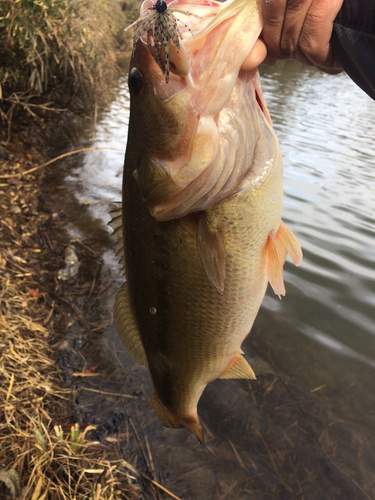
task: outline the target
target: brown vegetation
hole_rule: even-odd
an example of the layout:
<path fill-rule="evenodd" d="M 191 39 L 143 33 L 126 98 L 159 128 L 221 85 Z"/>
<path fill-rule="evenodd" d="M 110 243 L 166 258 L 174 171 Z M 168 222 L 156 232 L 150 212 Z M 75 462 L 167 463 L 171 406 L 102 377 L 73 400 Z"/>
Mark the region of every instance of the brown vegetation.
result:
<path fill-rule="evenodd" d="M 39 167 L 46 163 L 43 151 L 45 138 L 51 135 L 50 130 L 63 115 L 65 121 L 73 109 L 84 109 L 82 96 L 95 93 L 99 88 L 103 95 L 111 91 L 107 77 L 116 73 L 115 50 L 129 50 L 130 44 L 122 34 L 128 18 L 139 15 L 134 2 L 128 2 L 123 10 L 117 1 L 73 2 L 69 0 L 5 0 L 0 7 L 0 56 L 2 63 L 0 74 L 0 435 L 0 500 L 55 500 L 92 499 L 96 500 L 153 498 L 160 499 L 160 493 L 177 498 L 159 484 L 153 470 L 152 459 L 147 443 L 143 447 L 131 420 L 126 422 L 126 432 L 120 435 L 117 424 L 103 434 L 96 422 L 78 418 L 80 409 L 73 379 L 82 381 L 80 387 L 94 395 L 124 399 L 127 388 L 124 383 L 118 393 L 104 391 L 109 379 L 116 384 L 116 374 L 97 374 L 88 369 L 84 354 L 62 336 L 74 323 L 81 332 L 100 330 L 111 318 L 104 319 L 99 313 L 96 324 L 89 323 L 87 309 L 94 303 L 93 309 L 98 310 L 100 279 L 93 278 L 82 304 L 59 286 L 56 272 L 64 266 L 64 250 L 71 243 L 57 214 L 41 206 L 43 170 Z M 122 443 L 132 440 L 139 444 L 139 453 L 126 456 Z M 98 260 L 98 255 L 81 242 L 75 243 L 82 248 L 82 254 Z M 97 376 L 99 390 L 90 388 L 90 375 Z M 64 364 L 64 360 L 78 368 L 76 373 Z"/>
<path fill-rule="evenodd" d="M 102 80 L 106 73 L 113 71 L 114 61 L 113 53 L 120 45 L 124 48 L 128 39 L 123 31 L 126 24 L 126 18 L 122 13 L 120 2 L 108 0 L 97 0 L 93 2 L 76 2 L 72 0 L 4 0 L 0 6 L 0 26 L 1 30 L 0 45 L 0 57 L 2 61 L 0 72 L 0 83 L 3 89 L 3 97 L 8 98 L 13 91 L 32 91 L 39 94 L 62 82 L 67 86 L 66 80 L 69 79 L 72 86 L 86 87 L 88 85 L 94 86 L 98 80 Z"/>
<path fill-rule="evenodd" d="M 45 118 L 45 112 L 55 117 L 73 107 L 76 101 L 83 98 L 86 106 L 92 101 L 106 96 L 113 81 L 119 74 L 119 63 L 130 50 L 132 42 L 130 34 L 123 31 L 125 27 L 138 16 L 140 2 L 136 0 L 121 3 L 116 0 L 98 0 L 87 2 L 72 0 L 2 0 L 0 6 L 0 136 L 2 127 L 7 126 L 8 130 L 7 141 L 10 140 L 11 125 L 22 119 L 40 121 Z"/>
<path fill-rule="evenodd" d="M 101 424 L 94 409 L 89 420 L 80 418 L 80 414 L 87 413 L 79 401 L 81 391 L 91 394 L 90 405 L 95 408 L 97 396 L 106 400 L 135 398 L 134 389 L 124 384 L 124 373 L 95 373 L 95 367 L 89 366 L 83 349 L 78 350 L 74 340 L 63 335 L 74 325 L 79 336 L 104 329 L 111 319 L 103 316 L 98 303 L 103 300 L 103 284 L 100 277 L 85 285 L 83 298 L 74 297 L 75 290 L 83 288 L 82 283 L 76 283 L 71 293 L 59 285 L 56 272 L 64 266 L 64 250 L 71 242 L 58 215 L 40 204 L 42 185 L 41 169 L 30 172 L 33 167 L 43 165 L 43 158 L 36 148 L 29 147 L 27 154 L 14 137 L 12 148 L 0 149 L 0 303 L 0 500 L 16 499 L 23 500 L 74 500 L 93 499 L 97 500 L 154 498 L 160 499 L 160 493 L 171 498 L 178 498 L 162 486 L 155 475 L 151 453 L 147 441 L 140 438 L 131 420 L 126 418 L 119 434 L 120 423 Z M 98 254 L 82 242 L 74 242 L 82 247 L 81 260 L 88 258 L 99 260 Z M 131 441 L 139 446 L 138 455 L 125 453 Z M 118 389 L 116 393 L 111 387 L 117 384 Z"/>
<path fill-rule="evenodd" d="M 54 311 L 67 318 L 61 302 L 52 300 L 45 286 L 52 277 L 45 262 L 46 253 L 40 238 L 42 229 L 51 216 L 38 211 L 39 184 L 39 172 L 22 177 L 21 172 L 30 168 L 32 160 L 40 160 L 40 155 L 35 151 L 30 151 L 22 161 L 7 153 L 1 164 L 0 191 L 1 199 L 0 262 L 0 468 L 0 498 L 47 499 L 95 498 L 99 499 L 122 498 L 139 498 L 135 468 L 116 452 L 116 448 L 104 445 L 89 438 L 88 432 L 96 427 L 89 425 L 82 429 L 76 424 L 56 425 L 57 421 L 63 420 L 71 400 L 70 390 L 64 386 L 56 360 L 56 354 L 50 344 L 51 340 L 50 321 Z"/>

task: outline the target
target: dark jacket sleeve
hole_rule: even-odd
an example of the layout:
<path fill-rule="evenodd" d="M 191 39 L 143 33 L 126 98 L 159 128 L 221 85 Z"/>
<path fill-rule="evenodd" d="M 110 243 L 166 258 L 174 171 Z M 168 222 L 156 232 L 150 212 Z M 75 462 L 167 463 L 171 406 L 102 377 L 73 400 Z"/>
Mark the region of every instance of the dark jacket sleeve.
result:
<path fill-rule="evenodd" d="M 344 0 L 343 6 L 335 19 L 332 37 L 332 44 L 335 55 L 350 78 L 370 96 L 375 100 L 375 0 Z"/>

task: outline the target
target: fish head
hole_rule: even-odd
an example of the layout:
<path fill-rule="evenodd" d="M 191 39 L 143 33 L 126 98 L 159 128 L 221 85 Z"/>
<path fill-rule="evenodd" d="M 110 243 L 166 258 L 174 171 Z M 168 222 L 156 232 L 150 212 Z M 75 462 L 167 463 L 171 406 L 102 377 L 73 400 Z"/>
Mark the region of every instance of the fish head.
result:
<path fill-rule="evenodd" d="M 150 0 L 146 0 L 142 6 L 128 80 L 131 99 L 129 133 L 130 148 L 138 147 L 139 153 L 133 173 L 138 182 L 144 202 L 153 217 L 160 221 L 183 217 L 190 213 L 203 210 L 241 189 L 245 178 L 259 176 L 259 163 L 254 156 L 262 127 L 272 130 L 271 121 L 262 94 L 257 70 L 247 72 L 240 69 L 258 38 L 262 28 L 259 0 L 230 0 L 222 3 L 204 0 L 181 0 L 168 4 L 164 13 L 158 13 Z M 171 38 L 169 29 L 173 22 L 181 34 Z M 169 15 L 168 23 L 164 18 L 166 11 Z"/>
<path fill-rule="evenodd" d="M 134 131 L 136 143 L 142 145 L 146 157 L 143 161 L 144 167 L 142 173 L 146 173 L 142 180 L 147 183 L 147 167 L 148 161 L 156 163 L 165 159 L 174 160 L 186 146 L 183 142 L 190 134 L 189 128 L 194 120 L 189 105 L 189 95 L 186 91 L 187 84 L 186 78 L 174 75 L 166 84 L 165 76 L 156 62 L 149 49 L 141 38 L 137 43 L 131 63 L 128 80 L 128 84 L 131 102 L 131 121 L 130 125 Z"/>

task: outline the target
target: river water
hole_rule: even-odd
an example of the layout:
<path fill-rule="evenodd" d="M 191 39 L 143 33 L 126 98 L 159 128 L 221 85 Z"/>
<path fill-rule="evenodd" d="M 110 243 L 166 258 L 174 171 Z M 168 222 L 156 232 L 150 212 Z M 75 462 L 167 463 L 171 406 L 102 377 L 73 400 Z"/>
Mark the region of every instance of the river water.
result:
<path fill-rule="evenodd" d="M 103 341 L 114 345 L 120 361 L 143 391 L 143 396 L 126 404 L 126 410 L 148 438 L 154 462 L 164 485 L 183 500 L 266 499 L 375 499 L 375 124 L 375 103 L 344 75 L 330 76 L 290 61 L 269 68 L 261 67 L 262 86 L 284 157 L 284 201 L 282 218 L 298 238 L 305 256 L 299 269 L 287 260 L 284 273 L 287 295 L 282 301 L 268 291 L 251 333 L 242 348 L 258 376 L 258 381 L 218 380 L 208 386 L 199 404 L 199 413 L 204 424 L 206 444 L 202 448 L 187 431 L 163 429 L 151 408 L 152 388 L 147 371 L 134 364 L 117 339 L 113 325 L 108 326 Z M 107 225 L 109 202 L 121 200 L 121 177 L 124 152 L 108 149 L 87 152 L 66 167 L 64 186 L 69 194 L 71 234 L 89 243 L 99 238 L 107 269 L 111 271 L 115 285 L 109 301 L 111 306 L 121 280 Z M 129 114 L 127 82 L 125 77 L 119 81 L 116 100 L 100 113 L 95 128 L 89 122 L 79 136 L 75 135 L 74 145 L 125 149 Z M 90 209 L 80 209 L 82 199 L 90 200 Z M 88 211 L 91 223 L 86 222 L 80 211 Z M 106 363 L 116 365 L 115 356 Z"/>

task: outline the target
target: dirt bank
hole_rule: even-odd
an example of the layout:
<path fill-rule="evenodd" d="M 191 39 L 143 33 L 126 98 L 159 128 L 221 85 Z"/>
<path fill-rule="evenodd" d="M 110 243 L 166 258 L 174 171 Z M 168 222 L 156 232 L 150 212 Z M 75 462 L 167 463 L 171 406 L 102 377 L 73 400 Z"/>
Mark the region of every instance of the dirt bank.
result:
<path fill-rule="evenodd" d="M 140 397 L 140 391 L 119 362 L 115 370 L 93 360 L 90 350 L 112 318 L 105 300 L 113 280 L 103 269 L 101 249 L 91 242 L 74 239 L 67 232 L 67 216 L 50 193 L 58 193 L 61 177 L 55 175 L 57 162 L 47 166 L 49 147 L 57 133 L 71 121 L 77 124 L 82 119 L 95 121 L 95 111 L 99 93 L 110 99 L 111 83 L 103 77 L 98 90 L 89 83 L 85 88 L 72 84 L 72 78 L 61 79 L 41 94 L 21 87 L 22 75 L 12 82 L 6 74 L 0 73 L 0 80 L 0 111 L 0 391 L 0 499 L 46 500 L 51 499 L 144 499 L 177 498 L 162 486 L 156 474 L 147 439 L 139 435 L 126 410 L 127 403 Z M 108 2 L 94 2 L 90 9 L 90 27 L 97 26 L 99 44 L 105 39 L 105 66 L 113 69 L 113 78 L 119 74 L 119 68 L 114 59 L 114 51 L 123 56 L 127 48 L 124 40 L 117 37 L 118 25 L 126 22 L 119 19 L 109 27 L 106 19 L 119 9 L 115 1 L 110 12 L 98 17 Z M 124 17 L 134 16 L 134 2 L 127 2 Z M 103 360 L 113 347 L 101 344 Z M 124 410 L 110 411 L 112 405 Z M 10 2 L 16 10 L 18 4 Z"/>
<path fill-rule="evenodd" d="M 28 131 L 13 134 L 12 142 L 0 148 L 0 196 L 0 312 L 0 498 L 94 498 L 98 499 L 121 498 L 158 498 L 162 488 L 156 476 L 146 441 L 142 443 L 132 421 L 127 417 L 126 402 L 139 397 L 139 389 L 130 381 L 121 364 L 111 373 L 103 366 L 93 366 L 88 348 L 113 318 L 104 305 L 107 290 L 111 287 L 111 278 L 102 273 L 102 259 L 98 250 L 77 239 L 72 240 L 66 231 L 66 217 L 46 195 L 46 184 L 54 179 L 53 166 L 40 168 L 47 160 L 43 153 L 43 131 L 34 126 Z M 61 279 L 67 248 L 71 248 L 80 263 L 78 273 L 65 280 Z M 100 408 L 115 402 L 123 401 L 124 411 L 101 414 Z"/>

